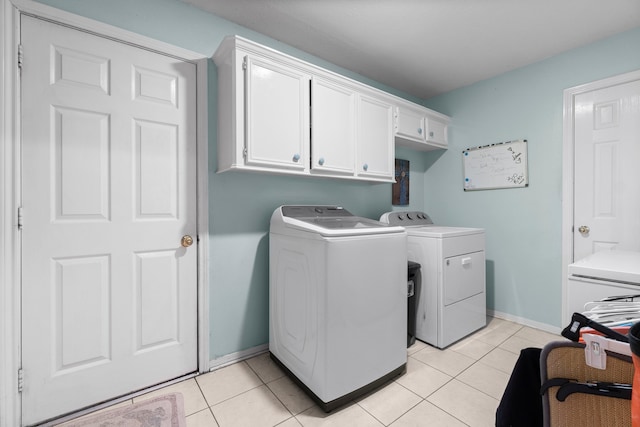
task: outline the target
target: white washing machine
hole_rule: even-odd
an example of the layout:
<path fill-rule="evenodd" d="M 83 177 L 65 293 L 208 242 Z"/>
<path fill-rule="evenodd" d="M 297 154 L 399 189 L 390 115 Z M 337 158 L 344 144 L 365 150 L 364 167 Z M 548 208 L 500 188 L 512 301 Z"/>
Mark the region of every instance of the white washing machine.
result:
<path fill-rule="evenodd" d="M 407 357 L 407 234 L 403 228 L 356 216 L 341 207 L 331 206 L 281 206 L 274 211 L 270 225 L 270 284 L 269 349 L 271 356 L 325 411 L 329 411 L 405 372 Z"/>
<path fill-rule="evenodd" d="M 573 263 L 568 266 L 567 309 L 568 322 L 574 312 L 583 312 L 586 303 L 609 297 L 640 294 L 640 252 L 614 249 L 596 252 L 584 258 Z"/>
<path fill-rule="evenodd" d="M 379 221 L 393 225 L 404 226 L 408 234 L 408 260 L 420 263 L 420 294 L 417 301 L 415 338 L 439 348 L 444 348 L 486 325 L 486 294 L 485 233 L 483 229 L 439 226 L 434 225 L 428 215 L 423 212 L 385 212 Z"/>

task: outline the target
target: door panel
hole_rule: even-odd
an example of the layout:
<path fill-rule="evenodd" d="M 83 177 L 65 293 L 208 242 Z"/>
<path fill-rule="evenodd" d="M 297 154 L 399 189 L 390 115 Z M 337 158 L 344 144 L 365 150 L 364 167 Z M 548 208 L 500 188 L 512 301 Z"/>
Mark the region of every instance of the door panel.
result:
<path fill-rule="evenodd" d="M 311 169 L 331 173 L 352 175 L 354 171 L 355 148 L 356 144 L 355 135 L 355 121 L 356 95 L 354 90 L 330 81 L 314 78 L 311 85 L 312 91 L 312 125 L 311 129 L 312 137 Z"/>
<path fill-rule="evenodd" d="M 637 165 L 640 153 L 640 81 L 628 83 L 588 92 L 575 96 L 575 145 L 574 260 L 578 260 L 596 251 L 614 248 L 640 251 L 640 169 Z"/>
<path fill-rule="evenodd" d="M 197 369 L 197 245 L 187 248 L 180 246 L 184 234 L 196 235 L 195 65 L 31 17 L 22 17 L 22 42 L 25 58 L 22 73 L 22 195 L 24 226 L 22 232 L 22 363 L 25 381 L 22 396 L 23 424 L 33 424 L 193 372 Z"/>
<path fill-rule="evenodd" d="M 302 72 L 291 68 L 287 68 L 266 59 L 246 56 L 246 83 L 246 161 L 247 165 L 304 170 L 308 169 L 308 154 L 305 149 L 309 144 L 309 76 Z"/>
<path fill-rule="evenodd" d="M 357 143 L 357 162 L 356 171 L 359 176 L 368 176 L 382 178 L 393 178 L 394 151 L 393 136 L 393 106 L 385 101 L 364 95 L 360 95 L 359 100 Z"/>

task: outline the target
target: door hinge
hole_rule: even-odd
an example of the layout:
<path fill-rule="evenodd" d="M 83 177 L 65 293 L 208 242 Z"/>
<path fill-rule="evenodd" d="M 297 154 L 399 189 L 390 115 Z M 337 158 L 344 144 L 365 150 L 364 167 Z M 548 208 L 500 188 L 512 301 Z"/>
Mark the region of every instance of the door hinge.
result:
<path fill-rule="evenodd" d="M 24 382 L 24 373 L 23 369 L 19 369 L 18 372 L 18 391 L 20 394 L 23 390 Z"/>
<path fill-rule="evenodd" d="M 243 58 L 242 69 L 246 71 L 247 69 L 247 58 L 246 56 Z"/>
<path fill-rule="evenodd" d="M 22 70 L 23 66 L 23 47 L 20 43 L 17 48 L 17 55 L 18 53 L 17 61 L 18 69 L 21 70 Z"/>
<path fill-rule="evenodd" d="M 23 227 L 23 209 L 22 207 L 18 207 L 17 218 L 17 225 L 19 230 L 21 230 Z"/>
<path fill-rule="evenodd" d="M 243 157 L 246 159 L 248 156 L 248 151 L 246 147 L 243 150 Z"/>

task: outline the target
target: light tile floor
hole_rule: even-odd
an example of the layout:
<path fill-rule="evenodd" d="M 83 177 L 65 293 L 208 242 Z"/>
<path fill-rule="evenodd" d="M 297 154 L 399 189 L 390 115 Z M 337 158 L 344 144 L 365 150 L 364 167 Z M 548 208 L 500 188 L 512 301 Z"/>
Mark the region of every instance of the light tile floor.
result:
<path fill-rule="evenodd" d="M 403 427 L 414 426 L 445 427 L 468 426 L 494 426 L 496 410 L 521 349 L 528 347 L 542 347 L 550 341 L 564 339 L 559 336 L 504 320 L 490 317 L 485 328 L 443 350 L 437 349 L 418 341 L 408 351 L 407 372 L 375 391 L 327 415 L 271 361 L 267 353 L 252 358 L 138 397 L 120 404 L 125 405 L 169 392 L 181 392 L 184 397 L 187 427 L 252 427 L 381 426 Z"/>

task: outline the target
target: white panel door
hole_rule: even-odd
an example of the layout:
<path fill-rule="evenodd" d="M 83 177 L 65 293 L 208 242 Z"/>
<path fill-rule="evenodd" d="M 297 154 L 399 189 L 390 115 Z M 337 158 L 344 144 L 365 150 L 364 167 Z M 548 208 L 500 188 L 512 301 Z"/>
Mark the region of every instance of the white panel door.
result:
<path fill-rule="evenodd" d="M 24 381 L 22 400 L 23 424 L 32 424 L 177 377 L 197 370 L 197 245 L 182 247 L 182 235 L 196 236 L 195 65 L 31 17 L 22 17 L 21 36 L 24 54 L 22 74 L 22 185 L 23 199 L 22 262 L 22 358 Z"/>
<path fill-rule="evenodd" d="M 574 225 L 574 260 L 578 260 L 596 251 L 612 248 L 640 251 L 640 80 L 578 95 L 575 99 L 575 176 Z"/>

